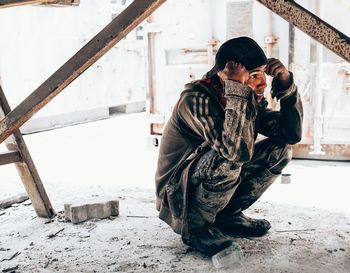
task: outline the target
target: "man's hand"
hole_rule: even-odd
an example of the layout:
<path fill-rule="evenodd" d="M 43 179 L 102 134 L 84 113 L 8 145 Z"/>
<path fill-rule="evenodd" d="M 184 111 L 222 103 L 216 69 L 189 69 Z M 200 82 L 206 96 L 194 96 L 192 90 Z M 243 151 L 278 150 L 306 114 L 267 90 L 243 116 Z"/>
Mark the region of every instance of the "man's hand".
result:
<path fill-rule="evenodd" d="M 280 86 L 282 90 L 289 88 L 292 83 L 292 79 L 291 74 L 280 61 L 280 60 L 274 58 L 270 58 L 267 63 L 266 70 L 266 74 L 273 77 L 278 79 L 279 81 Z"/>
<path fill-rule="evenodd" d="M 240 63 L 236 63 L 232 61 L 228 62 L 227 61 L 225 68 L 217 73 L 220 78 L 222 81 L 226 80 L 230 80 L 237 81 L 243 84 L 245 84 L 248 79 L 249 79 L 249 73 L 247 69 L 242 65 Z"/>

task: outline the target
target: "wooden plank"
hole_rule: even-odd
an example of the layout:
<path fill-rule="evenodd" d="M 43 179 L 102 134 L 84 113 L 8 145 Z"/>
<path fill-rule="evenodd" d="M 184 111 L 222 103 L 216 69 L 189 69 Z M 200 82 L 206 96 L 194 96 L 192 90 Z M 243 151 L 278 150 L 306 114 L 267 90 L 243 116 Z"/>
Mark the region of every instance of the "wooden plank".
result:
<path fill-rule="evenodd" d="M 120 14 L 109 24 L 93 38 L 82 48 L 30 95 L 4 118 L 0 122 L 0 143 L 2 142 L 58 94 L 75 79 L 102 56 L 111 48 L 146 18 L 162 4 L 167 0 L 135 0 Z"/>
<path fill-rule="evenodd" d="M 48 0 L 50 1 L 46 1 L 41 4 L 51 6 L 53 5 L 54 6 L 78 6 L 80 4 L 80 0 Z"/>
<path fill-rule="evenodd" d="M 26 193 L 22 193 L 2 200 L 0 200 L 0 209 L 4 209 L 8 207 L 9 207 L 14 204 L 23 202 L 29 199 L 28 194 Z"/>
<path fill-rule="evenodd" d="M 6 141 L 6 145 L 9 151 L 19 151 L 23 160 L 24 161 L 15 163 L 15 165 L 27 192 L 29 197 L 38 216 L 43 217 L 47 217 L 51 218 L 56 214 L 51 204 L 36 168 L 32 159 L 22 136 L 19 130 L 16 130 Z M 4 117 L 8 113 L 11 111 L 11 110 L 1 86 L 0 84 L 0 118 Z"/>
<path fill-rule="evenodd" d="M 56 0 L 1 0 L 0 3 L 0 8 L 5 8 L 18 6 L 27 5 L 35 4 L 39 3 L 48 2 L 52 2 Z"/>
<path fill-rule="evenodd" d="M 52 116 L 46 116 L 35 118 L 34 117 L 21 126 L 21 131 L 22 135 L 29 134 L 35 132 L 40 132 L 64 127 L 79 124 L 85 123 L 108 118 L 113 115 L 122 114 L 128 114 L 133 113 L 144 112 L 146 107 L 146 101 L 136 101 L 134 102 L 127 102 L 129 103 L 109 107 L 107 106 L 78 111 L 74 112 L 69 112 L 56 115 Z"/>
<path fill-rule="evenodd" d="M 0 153 L 0 166 L 3 165 L 18 162 L 22 160 L 20 153 L 17 151 L 10 151 L 6 152 Z"/>
<path fill-rule="evenodd" d="M 350 38 L 315 15 L 293 1 L 291 0 L 256 0 L 287 21 L 295 26 L 342 58 L 350 63 Z"/>

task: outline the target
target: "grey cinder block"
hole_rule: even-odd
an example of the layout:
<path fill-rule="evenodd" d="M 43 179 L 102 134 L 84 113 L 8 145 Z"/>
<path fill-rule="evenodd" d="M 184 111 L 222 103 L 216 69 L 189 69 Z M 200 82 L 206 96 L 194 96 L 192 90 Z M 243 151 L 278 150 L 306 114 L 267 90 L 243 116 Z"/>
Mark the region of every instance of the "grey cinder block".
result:
<path fill-rule="evenodd" d="M 106 218 L 110 216 L 119 216 L 119 200 L 117 199 L 112 200 L 102 199 L 95 199 L 87 202 L 82 201 L 78 202 L 64 204 L 65 216 L 66 220 L 70 221 L 73 223 L 79 223 L 91 219 L 96 219 L 94 218 L 101 219 Z"/>

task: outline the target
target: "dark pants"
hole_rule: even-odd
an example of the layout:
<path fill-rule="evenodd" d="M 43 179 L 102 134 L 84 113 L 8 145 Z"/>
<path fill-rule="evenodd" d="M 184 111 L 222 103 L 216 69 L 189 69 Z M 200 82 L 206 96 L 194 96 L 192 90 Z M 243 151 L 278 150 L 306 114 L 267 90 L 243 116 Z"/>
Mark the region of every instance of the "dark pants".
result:
<path fill-rule="evenodd" d="M 242 165 L 231 162 L 220 156 L 215 150 L 210 150 L 201 156 L 197 161 L 192 168 L 190 177 L 191 183 L 191 194 L 188 211 L 189 227 L 192 229 L 213 224 L 217 214 L 236 214 L 250 207 L 266 190 L 278 176 L 291 159 L 291 149 L 289 145 L 279 144 L 274 143 L 271 139 L 267 138 L 255 144 L 253 157 L 250 161 Z"/>

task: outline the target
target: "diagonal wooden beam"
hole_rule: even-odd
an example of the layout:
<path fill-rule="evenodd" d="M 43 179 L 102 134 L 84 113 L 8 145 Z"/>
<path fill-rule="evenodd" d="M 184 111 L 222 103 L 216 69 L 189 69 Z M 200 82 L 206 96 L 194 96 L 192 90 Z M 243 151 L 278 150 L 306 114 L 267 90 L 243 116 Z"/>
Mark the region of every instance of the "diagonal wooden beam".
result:
<path fill-rule="evenodd" d="M 83 47 L 30 95 L 4 118 L 0 122 L 0 143 L 2 142 L 38 111 L 50 101 L 75 79 L 102 56 L 111 48 L 152 13 L 155 10 L 167 0 L 135 0 L 119 15 Z"/>
<path fill-rule="evenodd" d="M 33 4 L 47 2 L 51 2 L 56 0 L 0 0 L 0 8 L 5 8 L 17 6 L 28 5 Z"/>
<path fill-rule="evenodd" d="M 295 26 L 320 43 L 350 63 L 350 38 L 315 15 L 296 3 L 292 0 L 256 0 L 277 14 L 287 21 Z"/>
<path fill-rule="evenodd" d="M 48 197 L 36 168 L 20 131 L 16 130 L 6 141 L 6 145 L 8 150 L 11 152 L 21 153 L 19 154 L 21 161 L 15 162 L 15 165 L 27 192 L 29 197 L 38 216 L 52 218 L 55 214 L 55 212 Z M 10 107 L 0 84 L 0 118 L 1 118 L 11 111 Z"/>

